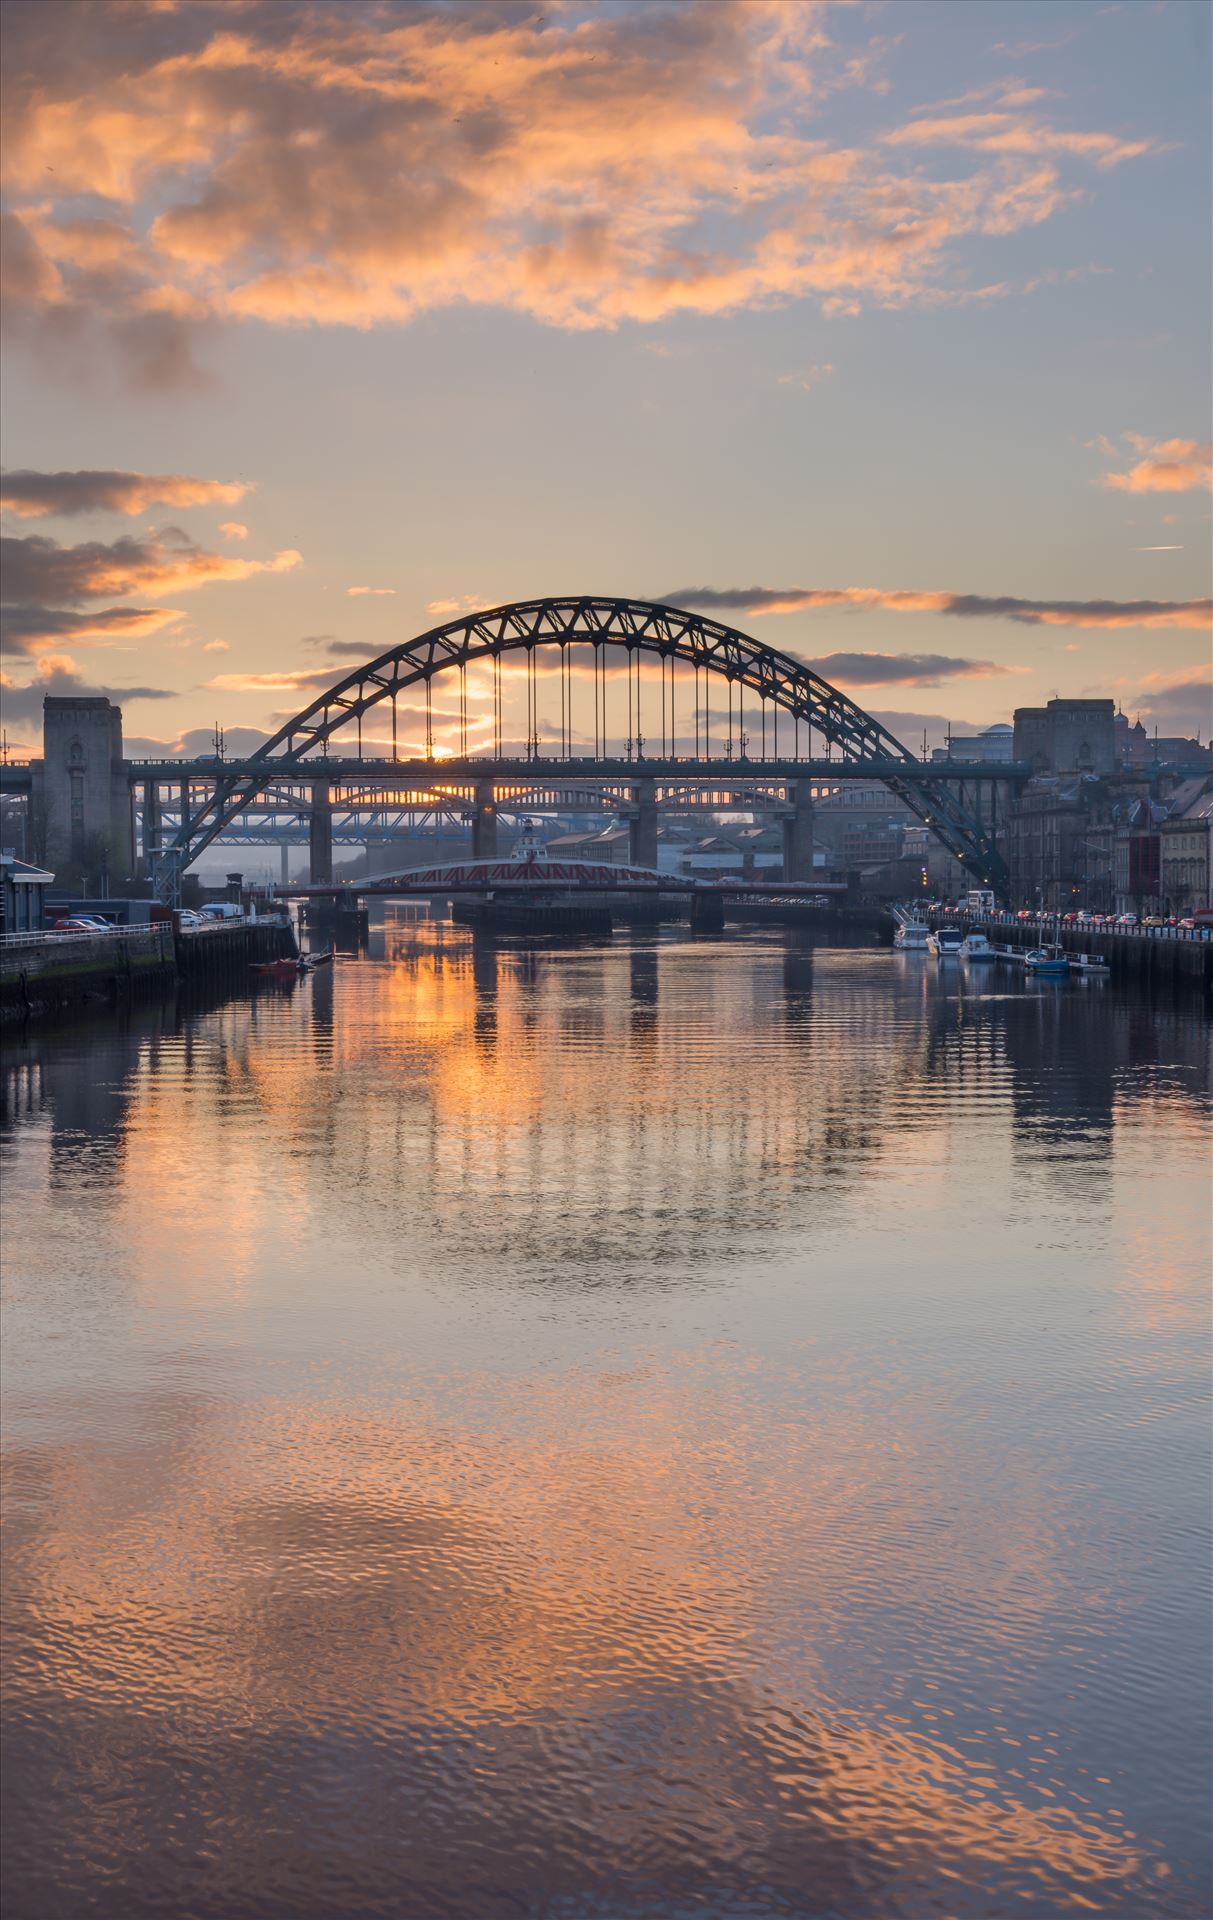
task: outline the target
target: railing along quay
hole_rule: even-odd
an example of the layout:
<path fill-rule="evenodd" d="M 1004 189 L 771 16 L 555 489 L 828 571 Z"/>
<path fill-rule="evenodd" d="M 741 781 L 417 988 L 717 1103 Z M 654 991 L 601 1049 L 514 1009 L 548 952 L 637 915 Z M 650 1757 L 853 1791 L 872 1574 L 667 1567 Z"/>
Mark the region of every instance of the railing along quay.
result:
<path fill-rule="evenodd" d="M 240 918 L 176 930 L 169 921 L 101 930 L 11 934 L 0 938 L 0 1017 L 7 1020 L 56 1015 L 93 1004 L 118 1004 L 140 994 L 169 989 L 181 981 L 214 987 L 245 985 L 252 965 L 298 952 L 292 925 L 279 918 Z"/>

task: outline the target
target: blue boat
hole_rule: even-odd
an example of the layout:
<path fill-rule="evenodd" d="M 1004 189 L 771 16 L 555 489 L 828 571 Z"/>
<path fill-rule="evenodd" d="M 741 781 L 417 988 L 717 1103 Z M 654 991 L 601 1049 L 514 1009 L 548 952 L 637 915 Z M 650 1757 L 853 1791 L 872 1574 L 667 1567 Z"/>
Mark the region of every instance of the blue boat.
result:
<path fill-rule="evenodd" d="M 1033 974 L 1045 977 L 1067 977 L 1070 971 L 1068 958 L 1061 948 L 1054 946 L 1043 946 L 1030 949 L 1024 954 L 1024 963 L 1027 970 Z"/>

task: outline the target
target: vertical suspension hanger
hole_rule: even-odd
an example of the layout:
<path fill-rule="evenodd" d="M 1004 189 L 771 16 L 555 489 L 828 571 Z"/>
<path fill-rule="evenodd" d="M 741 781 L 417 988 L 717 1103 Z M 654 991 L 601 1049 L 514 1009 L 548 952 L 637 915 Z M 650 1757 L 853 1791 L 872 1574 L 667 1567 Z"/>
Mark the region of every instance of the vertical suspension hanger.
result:
<path fill-rule="evenodd" d="M 670 690 L 669 694 L 670 712 L 670 731 L 669 756 L 671 760 L 676 759 L 677 751 L 675 705 L 675 672 L 677 659 L 675 655 L 670 656 Z"/>
<path fill-rule="evenodd" d="M 638 647 L 635 651 L 635 665 L 636 687 L 635 697 L 636 719 L 636 756 L 640 758 L 643 745 L 643 738 L 641 708 L 641 670 L 642 656 L 641 651 Z"/>

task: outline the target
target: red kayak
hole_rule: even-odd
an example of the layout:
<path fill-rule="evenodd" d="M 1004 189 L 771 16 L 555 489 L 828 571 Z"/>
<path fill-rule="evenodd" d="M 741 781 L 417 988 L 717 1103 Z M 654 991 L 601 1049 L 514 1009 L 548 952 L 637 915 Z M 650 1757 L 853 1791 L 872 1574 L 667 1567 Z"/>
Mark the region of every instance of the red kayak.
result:
<path fill-rule="evenodd" d="M 293 978 L 310 969 L 307 963 L 301 960 L 283 958 L 267 963 L 251 964 L 250 971 L 260 975 L 282 979 Z"/>

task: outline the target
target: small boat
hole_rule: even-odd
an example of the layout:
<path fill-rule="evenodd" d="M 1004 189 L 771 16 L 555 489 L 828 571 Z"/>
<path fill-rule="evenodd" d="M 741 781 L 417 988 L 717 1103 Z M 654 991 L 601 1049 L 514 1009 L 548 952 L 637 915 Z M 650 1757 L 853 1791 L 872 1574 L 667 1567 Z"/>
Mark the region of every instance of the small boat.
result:
<path fill-rule="evenodd" d="M 961 929 L 955 926 L 943 926 L 932 931 L 928 936 L 928 948 L 938 959 L 958 958 L 961 952 L 965 937 Z"/>
<path fill-rule="evenodd" d="M 334 951 L 330 950 L 310 954 L 305 957 L 313 967 L 331 964 L 334 958 Z"/>
<path fill-rule="evenodd" d="M 993 962 L 998 956 L 984 933 L 977 931 L 970 931 L 964 936 L 959 949 L 961 957 L 968 962 Z"/>
<path fill-rule="evenodd" d="M 926 952 L 928 948 L 929 930 L 925 924 L 913 919 L 907 919 L 899 924 L 894 937 L 894 950 L 905 952 Z"/>
<path fill-rule="evenodd" d="M 312 970 L 310 962 L 301 956 L 297 958 L 280 958 L 267 963 L 253 963 L 250 967 L 250 971 L 258 975 L 280 979 L 290 979 Z"/>
<path fill-rule="evenodd" d="M 1027 950 L 1024 955 L 1024 963 L 1027 970 L 1034 975 L 1046 977 L 1068 977 L 1070 969 L 1068 957 L 1061 948 L 1054 946 L 1042 946 Z"/>

